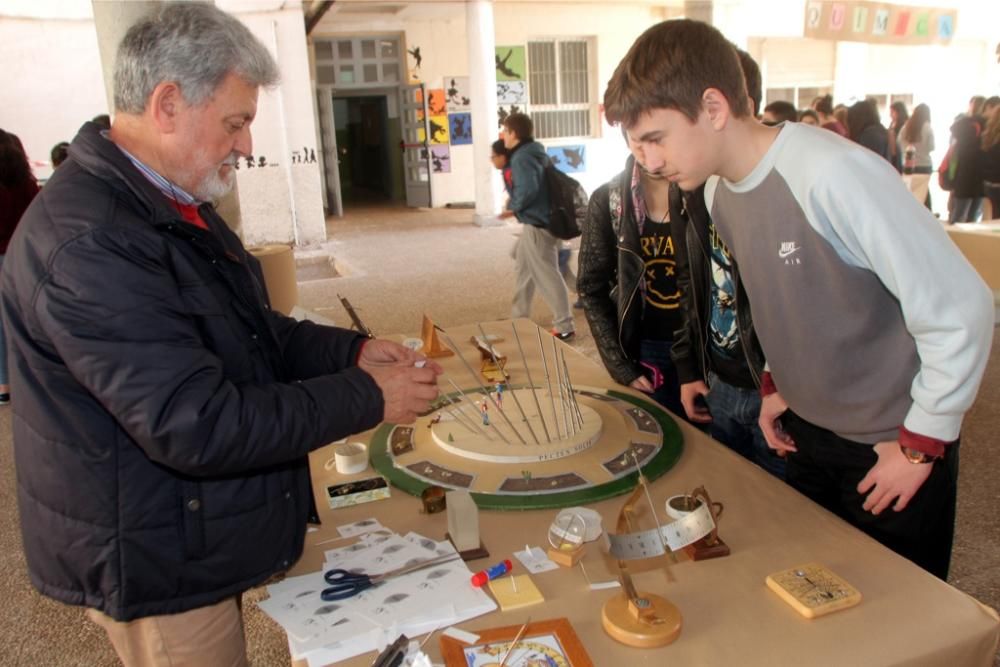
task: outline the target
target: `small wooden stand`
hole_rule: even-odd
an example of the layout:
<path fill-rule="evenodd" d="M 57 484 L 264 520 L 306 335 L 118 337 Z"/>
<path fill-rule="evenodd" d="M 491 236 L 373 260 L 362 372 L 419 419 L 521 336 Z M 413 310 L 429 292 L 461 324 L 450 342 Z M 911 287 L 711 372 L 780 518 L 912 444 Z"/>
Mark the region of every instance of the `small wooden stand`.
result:
<path fill-rule="evenodd" d="M 730 555 L 731 551 L 729 547 L 718 535 L 718 522 L 723 510 L 723 504 L 712 502 L 704 486 L 700 486 L 692 492 L 691 496 L 699 499 L 707 505 L 712 515 L 713 521 L 716 525 L 709 534 L 684 548 L 685 553 L 693 560 L 697 561 L 726 556 Z"/>
<path fill-rule="evenodd" d="M 618 563 L 621 592 L 608 599 L 602 607 L 602 625 L 606 633 L 614 639 L 628 646 L 640 648 L 654 648 L 670 644 L 679 636 L 682 625 L 681 611 L 664 597 L 637 591 L 624 560 L 619 559 Z M 624 534 L 632 523 L 635 507 L 644 492 L 648 493 L 648 484 L 636 461 L 638 484 L 620 511 L 617 523 L 618 534 Z"/>
<path fill-rule="evenodd" d="M 680 635 L 682 620 L 679 609 L 665 598 L 652 594 L 644 593 L 633 599 L 627 592 L 623 591 L 606 601 L 602 609 L 602 627 L 614 639 L 626 645 L 641 648 L 652 648 L 664 646 L 673 642 Z"/>
<path fill-rule="evenodd" d="M 480 353 L 481 359 L 481 364 L 480 369 L 483 376 L 489 383 L 506 383 L 509 379 L 509 375 L 505 370 L 507 359 L 504 355 L 495 348 L 492 341 L 487 341 L 479 337 L 473 336 L 471 340 L 474 344 Z"/>
<path fill-rule="evenodd" d="M 472 549 L 468 549 L 463 551 L 456 548 L 462 560 L 466 562 L 489 557 L 490 553 L 486 548 L 482 542 L 480 542 L 478 547 Z M 446 532 L 445 536 L 454 547 L 456 543 L 449 533 Z"/>
<path fill-rule="evenodd" d="M 465 561 L 488 557 L 489 553 L 483 545 L 480 539 L 478 513 L 478 508 L 468 491 L 458 490 L 446 491 L 446 503 L 449 532 L 445 534 Z"/>
<path fill-rule="evenodd" d="M 436 358 L 453 356 L 454 352 L 442 345 L 437 335 L 437 332 L 433 323 L 425 314 L 423 317 L 421 339 L 423 343 L 423 351 L 426 357 L 431 358 Z"/>
<path fill-rule="evenodd" d="M 558 549 L 554 547 L 550 547 L 547 551 L 548 558 L 562 567 L 572 567 L 576 565 L 582 557 L 584 553 L 584 549 L 582 545 L 578 545 L 570 549 L 564 548 Z"/>

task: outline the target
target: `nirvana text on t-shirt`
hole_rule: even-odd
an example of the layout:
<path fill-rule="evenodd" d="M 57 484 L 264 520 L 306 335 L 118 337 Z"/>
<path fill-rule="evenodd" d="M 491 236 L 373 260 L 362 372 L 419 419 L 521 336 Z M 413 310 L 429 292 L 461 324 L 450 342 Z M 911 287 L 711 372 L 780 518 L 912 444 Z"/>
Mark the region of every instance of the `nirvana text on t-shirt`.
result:
<path fill-rule="evenodd" d="M 680 295 L 676 274 L 674 246 L 670 232 L 671 226 L 669 222 L 660 222 L 647 218 L 643 225 L 640 241 L 640 253 L 645 264 L 644 280 L 645 284 L 645 295 L 642 325 L 642 338 L 652 340 L 672 340 L 674 332 L 680 324 Z"/>

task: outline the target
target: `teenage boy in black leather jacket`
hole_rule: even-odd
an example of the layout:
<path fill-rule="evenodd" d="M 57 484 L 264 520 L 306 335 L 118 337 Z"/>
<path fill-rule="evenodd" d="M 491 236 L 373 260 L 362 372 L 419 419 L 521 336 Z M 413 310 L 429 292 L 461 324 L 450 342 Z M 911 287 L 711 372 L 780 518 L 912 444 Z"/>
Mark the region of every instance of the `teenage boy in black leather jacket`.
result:
<path fill-rule="evenodd" d="M 738 268 L 717 233 L 705 206 L 703 186 L 692 192 L 684 192 L 672 185 L 670 201 L 683 317 L 682 325 L 675 338 L 672 355 L 681 383 L 681 401 L 691 422 L 708 424 L 711 436 L 779 478 L 784 480 L 786 463 L 769 448 L 758 424 L 761 399 L 759 393 L 760 377 L 765 361 L 754 331 L 748 300 L 739 280 Z M 758 66 L 746 51 L 737 49 L 755 116 L 761 100 L 761 78 Z"/>

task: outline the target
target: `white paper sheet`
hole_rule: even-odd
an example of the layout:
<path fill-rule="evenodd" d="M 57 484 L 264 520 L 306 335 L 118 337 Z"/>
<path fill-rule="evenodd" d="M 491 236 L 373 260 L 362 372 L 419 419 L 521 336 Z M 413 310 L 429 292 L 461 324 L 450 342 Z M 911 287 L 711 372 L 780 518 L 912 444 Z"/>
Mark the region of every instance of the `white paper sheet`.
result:
<path fill-rule="evenodd" d="M 536 574 L 556 569 L 560 566 L 553 561 L 549 559 L 545 551 L 539 547 L 528 547 L 527 544 L 525 550 L 515 552 L 514 555 L 524 566 L 530 573 Z"/>
<path fill-rule="evenodd" d="M 290 650 L 294 659 L 306 658 L 310 665 L 324 665 L 374 650 L 387 641 L 392 641 L 401 633 L 414 636 L 496 610 L 496 603 L 482 590 L 473 588 L 470 583 L 471 572 L 461 559 L 432 566 L 390 579 L 345 600 L 323 601 L 320 594 L 327 586 L 323 573 L 333 568 L 374 575 L 454 552 L 450 543 L 431 540 L 415 533 L 406 535 L 366 533 L 357 543 L 325 552 L 326 562 L 322 571 L 287 579 L 267 587 L 270 598 L 259 603 L 260 608 L 282 625 L 288 635 Z"/>

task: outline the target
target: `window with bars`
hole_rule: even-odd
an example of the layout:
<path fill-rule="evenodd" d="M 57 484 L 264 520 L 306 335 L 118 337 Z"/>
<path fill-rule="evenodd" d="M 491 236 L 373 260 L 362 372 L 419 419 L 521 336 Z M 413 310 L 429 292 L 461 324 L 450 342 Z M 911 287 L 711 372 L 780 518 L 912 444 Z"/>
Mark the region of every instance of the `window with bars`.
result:
<path fill-rule="evenodd" d="M 588 41 L 584 39 L 533 41 L 528 42 L 529 107 L 537 138 L 592 137 L 594 105 L 591 100 L 590 69 Z"/>

